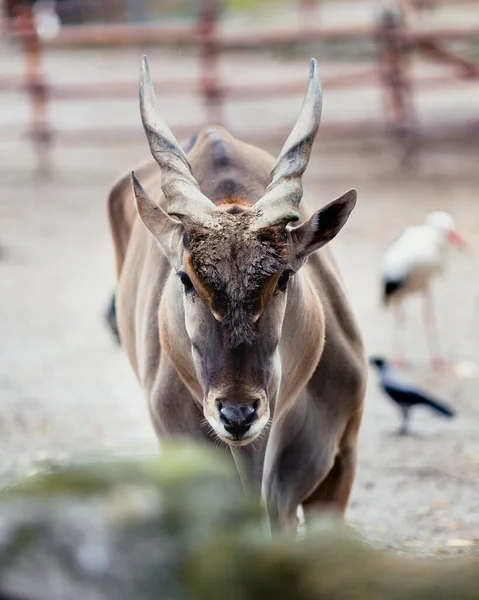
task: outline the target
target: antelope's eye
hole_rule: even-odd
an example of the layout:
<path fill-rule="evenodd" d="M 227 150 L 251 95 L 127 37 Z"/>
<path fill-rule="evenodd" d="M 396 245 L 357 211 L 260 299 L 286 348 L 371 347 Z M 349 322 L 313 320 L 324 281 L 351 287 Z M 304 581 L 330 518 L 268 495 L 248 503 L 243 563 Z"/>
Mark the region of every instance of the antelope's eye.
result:
<path fill-rule="evenodd" d="M 277 287 L 278 290 L 282 291 L 286 291 L 287 286 L 291 273 L 291 271 L 287 270 L 285 270 L 281 275 L 278 280 Z"/>
<path fill-rule="evenodd" d="M 185 289 L 185 291 L 192 291 L 194 288 L 193 284 L 191 280 L 188 275 L 184 272 L 180 272 L 179 275 L 181 281 Z"/>

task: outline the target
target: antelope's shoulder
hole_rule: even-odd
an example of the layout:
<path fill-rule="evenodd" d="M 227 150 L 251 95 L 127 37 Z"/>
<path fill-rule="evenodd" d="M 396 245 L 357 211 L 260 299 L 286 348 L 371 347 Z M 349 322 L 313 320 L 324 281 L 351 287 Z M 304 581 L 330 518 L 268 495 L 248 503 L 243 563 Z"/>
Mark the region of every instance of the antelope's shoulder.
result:
<path fill-rule="evenodd" d="M 330 248 L 326 247 L 310 257 L 305 267 L 306 271 L 311 279 L 316 291 L 320 296 L 325 316 L 327 338 L 337 335 L 345 335 L 349 342 L 357 346 L 362 356 L 362 337 L 354 316 L 341 273 L 333 253 Z"/>
<path fill-rule="evenodd" d="M 259 148 L 238 139 L 221 126 L 206 127 L 197 135 L 188 152 L 188 159 L 194 176 L 203 194 L 216 204 L 233 199 L 237 201 L 253 204 L 262 196 L 269 182 L 271 169 L 274 164 L 274 159 L 270 154 Z"/>

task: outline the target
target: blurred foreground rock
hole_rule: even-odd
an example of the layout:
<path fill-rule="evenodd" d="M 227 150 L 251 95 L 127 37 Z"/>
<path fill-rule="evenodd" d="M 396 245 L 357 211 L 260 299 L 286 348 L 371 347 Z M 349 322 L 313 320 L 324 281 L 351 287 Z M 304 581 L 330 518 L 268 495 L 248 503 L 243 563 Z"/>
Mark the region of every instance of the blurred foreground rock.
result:
<path fill-rule="evenodd" d="M 479 599 L 479 559 L 457 559 L 445 561 L 410 560 L 369 548 L 329 523 L 320 524 L 304 538 L 295 541 L 288 535 L 271 541 L 263 531 L 256 502 L 244 497 L 235 474 L 210 450 L 188 446 L 165 448 L 160 458 L 127 461 L 111 458 L 51 470 L 44 474 L 27 478 L 3 492 L 0 499 L 0 600 L 159 600 L 284 600 L 288 600 L 471 599 Z"/>

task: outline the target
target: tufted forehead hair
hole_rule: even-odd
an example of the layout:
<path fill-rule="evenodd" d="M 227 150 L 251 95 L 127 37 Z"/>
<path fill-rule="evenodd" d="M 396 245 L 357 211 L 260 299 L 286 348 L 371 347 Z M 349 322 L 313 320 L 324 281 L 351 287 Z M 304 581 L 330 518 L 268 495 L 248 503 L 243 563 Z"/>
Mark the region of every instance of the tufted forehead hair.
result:
<path fill-rule="evenodd" d="M 222 212 L 217 228 L 211 229 L 193 225 L 184 233 L 184 243 L 187 253 L 189 265 L 208 294 L 212 310 L 221 317 L 226 343 L 234 349 L 242 345 L 251 345 L 255 338 L 255 316 L 260 309 L 262 298 L 271 279 L 276 274 L 280 274 L 287 264 L 287 235 L 284 227 L 267 227 L 254 232 L 250 228 L 252 218 L 248 211 L 239 210 L 236 204 L 229 212 Z"/>

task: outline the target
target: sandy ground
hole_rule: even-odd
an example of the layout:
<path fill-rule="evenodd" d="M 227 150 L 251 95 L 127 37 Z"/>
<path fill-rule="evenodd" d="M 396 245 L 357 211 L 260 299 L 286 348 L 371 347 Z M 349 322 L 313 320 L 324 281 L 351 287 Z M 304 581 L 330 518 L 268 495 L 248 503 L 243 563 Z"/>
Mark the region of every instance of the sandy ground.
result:
<path fill-rule="evenodd" d="M 359 204 L 343 233 L 333 244 L 343 272 L 352 303 L 363 332 L 368 353 L 389 353 L 391 322 L 379 304 L 378 261 L 386 245 L 407 225 L 421 222 L 430 209 L 449 209 L 472 250 L 467 256 L 452 255 L 446 280 L 436 283 L 437 312 L 445 355 L 460 369 L 456 374 L 434 373 L 429 369 L 427 345 L 421 323 L 421 306 L 417 299 L 411 300 L 406 335 L 412 377 L 455 405 L 459 416 L 451 423 L 418 408 L 414 416 L 412 437 L 397 437 L 398 414 L 377 389 L 375 373 L 371 373 L 361 434 L 359 468 L 348 514 L 351 523 L 372 540 L 411 552 L 428 553 L 454 552 L 459 548 L 479 548 L 479 378 L 466 364 L 479 362 L 479 286 L 477 278 L 479 243 L 477 189 L 477 145 L 424 150 L 416 173 L 401 174 L 392 147 L 384 143 L 368 149 L 351 145 L 340 152 L 320 142 L 304 182 L 311 209 L 320 206 L 352 186 L 359 188 Z M 31 468 L 46 461 L 107 448 L 127 452 L 152 451 L 156 446 L 142 395 L 122 350 L 116 346 L 104 324 L 103 313 L 114 284 L 114 262 L 106 215 L 105 197 L 110 181 L 145 155 L 147 148 L 139 132 L 138 143 L 76 147 L 58 146 L 52 153 L 53 171 L 49 178 L 38 178 L 32 169 L 34 158 L 29 144 L 15 138 L 0 143 L 0 299 L 0 427 L 1 475 Z M 98 124 L 99 128 L 122 120 L 125 114 L 132 124 L 138 123 L 136 102 L 115 103 L 114 111 L 107 103 L 63 104 L 52 109 L 55 117 L 62 125 Z M 272 111 L 242 105 L 236 123 L 247 118 L 249 125 L 276 118 L 292 122 L 299 105 L 294 99 Z M 48 67 L 69 77 L 95 73 L 92 61 L 81 62 L 80 56 L 57 56 Z M 354 111 L 374 111 L 374 91 L 366 91 L 350 100 L 329 104 L 326 113 L 354 104 Z M 25 116 L 27 108 L 19 99 L 11 96 L 0 105 L 0 120 L 4 123 Z M 165 100 L 165 113 L 175 124 L 193 104 L 188 98 L 177 105 Z M 131 56 L 115 68 L 132 68 L 136 61 Z M 114 63 L 110 57 L 102 68 L 109 71 Z M 295 71 L 300 63 L 294 62 L 284 68 Z M 13 71 L 14 61 L 1 67 Z M 252 71 L 254 77 L 261 73 L 257 64 Z M 454 89 L 448 99 L 455 103 Z M 442 95 L 434 106 L 441 106 Z"/>

